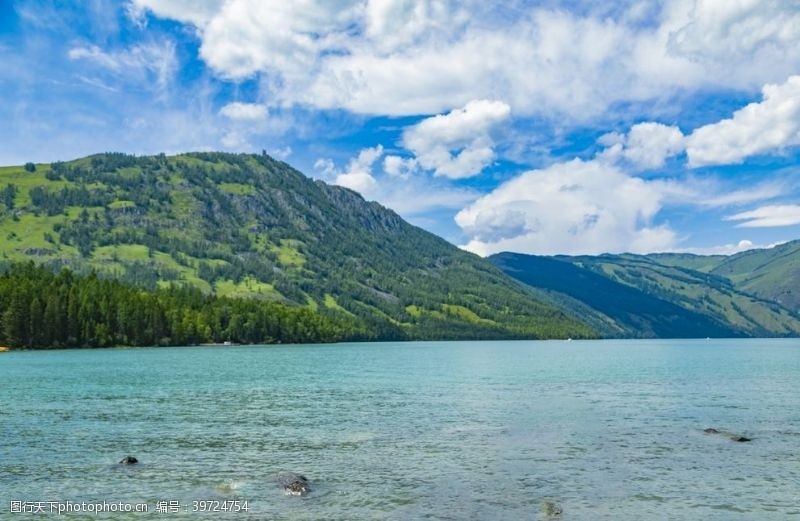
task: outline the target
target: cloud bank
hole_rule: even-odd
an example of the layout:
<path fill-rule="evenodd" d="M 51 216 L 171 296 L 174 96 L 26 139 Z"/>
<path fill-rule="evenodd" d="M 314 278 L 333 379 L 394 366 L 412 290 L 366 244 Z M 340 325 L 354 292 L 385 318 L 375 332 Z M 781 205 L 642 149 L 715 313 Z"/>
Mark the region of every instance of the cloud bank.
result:
<path fill-rule="evenodd" d="M 133 0 L 134 11 L 174 19 L 194 26 L 201 41 L 200 55 L 218 75 L 234 80 L 260 77 L 271 102 L 280 105 L 300 104 L 323 109 L 344 109 L 363 114 L 408 115 L 442 113 L 462 106 L 475 99 L 503 99 L 515 113 L 584 119 L 599 115 L 615 102 L 660 99 L 668 92 L 717 87 L 751 90 L 769 82 L 780 81 L 800 69 L 800 56 L 794 50 L 800 46 L 800 8 L 796 2 L 760 1 L 677 0 L 670 2 L 641 2 L 625 6 L 614 16 L 590 9 L 565 10 L 572 4 L 553 2 L 536 7 L 515 1 L 502 6 L 475 1 L 337 0 L 309 0 L 290 2 L 271 0 L 238 0 L 195 2 L 183 0 Z"/>

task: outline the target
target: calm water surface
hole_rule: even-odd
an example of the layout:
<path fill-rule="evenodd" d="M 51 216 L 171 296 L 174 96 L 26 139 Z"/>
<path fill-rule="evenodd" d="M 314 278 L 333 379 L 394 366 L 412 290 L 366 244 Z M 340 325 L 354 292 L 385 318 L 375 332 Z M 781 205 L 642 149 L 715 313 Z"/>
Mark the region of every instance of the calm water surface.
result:
<path fill-rule="evenodd" d="M 251 512 L 208 516 L 215 519 L 544 519 L 542 501 L 561 504 L 564 520 L 633 520 L 652 519 L 743 520 L 800 519 L 800 340 L 715 340 L 711 341 L 478 342 L 167 348 L 0 353 L 0 518 L 24 518 L 9 514 L 11 500 L 44 500 L 148 502 L 152 511 L 159 500 L 247 499 Z M 315 490 L 305 498 L 286 497 L 272 485 L 273 474 L 285 470 L 304 473 Z M 738 443 L 701 433 L 711 426 L 752 437 L 751 443 Z M 114 463 L 127 453 L 137 456 L 142 464 L 124 468 Z M 187 519 L 199 517 L 191 514 L 152 515 L 127 518 Z M 125 519 L 120 514 L 90 518 Z"/>

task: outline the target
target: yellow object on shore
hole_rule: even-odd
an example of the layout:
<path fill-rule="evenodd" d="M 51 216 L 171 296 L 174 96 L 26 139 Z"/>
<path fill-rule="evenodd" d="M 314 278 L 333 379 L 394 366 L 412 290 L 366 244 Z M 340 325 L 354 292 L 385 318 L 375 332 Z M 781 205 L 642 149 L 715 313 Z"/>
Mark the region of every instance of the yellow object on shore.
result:
<path fill-rule="evenodd" d="M 0 346 L 0 352 L 9 352 L 10 350 L 10 348 L 4 346 Z"/>

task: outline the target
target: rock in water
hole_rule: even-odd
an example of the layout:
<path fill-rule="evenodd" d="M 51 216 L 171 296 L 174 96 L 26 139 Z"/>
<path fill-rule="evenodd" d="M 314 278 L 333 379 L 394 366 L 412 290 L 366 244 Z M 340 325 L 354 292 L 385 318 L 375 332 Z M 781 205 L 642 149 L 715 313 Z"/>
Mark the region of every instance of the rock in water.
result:
<path fill-rule="evenodd" d="M 119 464 L 126 465 L 131 465 L 136 464 L 138 463 L 138 459 L 132 456 L 126 456 L 121 460 L 120 459 Z"/>
<path fill-rule="evenodd" d="M 311 490 L 308 479 L 303 475 L 292 473 L 284 473 L 278 475 L 276 478 L 277 483 L 282 488 L 286 495 L 300 496 L 304 496 Z"/>
<path fill-rule="evenodd" d="M 746 442 L 753 441 L 749 438 L 736 434 L 724 431 L 719 430 L 714 428 L 707 428 L 702 431 L 706 434 L 717 435 L 722 437 L 726 437 L 735 442 Z"/>
<path fill-rule="evenodd" d="M 541 509 L 546 519 L 552 519 L 559 518 L 563 512 L 563 509 L 557 504 L 551 501 L 547 500 L 542 502 Z"/>

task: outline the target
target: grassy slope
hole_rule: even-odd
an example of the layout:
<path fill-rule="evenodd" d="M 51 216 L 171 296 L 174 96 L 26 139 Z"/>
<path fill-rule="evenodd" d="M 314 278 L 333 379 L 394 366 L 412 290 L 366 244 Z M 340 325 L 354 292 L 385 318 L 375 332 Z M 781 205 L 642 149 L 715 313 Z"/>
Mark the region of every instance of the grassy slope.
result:
<path fill-rule="evenodd" d="M 593 335 L 592 330 L 537 298 L 484 260 L 456 248 L 438 237 L 410 225 L 394 213 L 350 191 L 311 180 L 285 164 L 264 156 L 221 154 L 191 154 L 137 158 L 114 154 L 94 156 L 55 166 L 39 165 L 33 174 L 20 167 L 0 168 L 0 190 L 11 183 L 18 188 L 13 210 L 0 203 L 0 260 L 15 261 L 30 259 L 57 268 L 62 265 L 82 273 L 90 270 L 148 287 L 185 283 L 216 294 L 276 300 L 357 318 L 387 338 L 451 338 L 580 337 Z M 33 204 L 31 192 L 39 187 L 56 200 L 61 190 L 82 191 L 92 196 L 60 206 L 56 203 Z"/>
<path fill-rule="evenodd" d="M 657 255 L 653 256 L 615 255 L 546 258 L 501 254 L 490 259 L 510 274 L 531 285 L 570 296 L 604 315 L 625 331 L 625 336 L 759 336 L 800 334 L 800 322 L 788 311 L 777 304 L 748 294 L 723 277 L 682 266 L 678 255 Z M 710 268 L 719 260 L 686 256 L 689 266 Z"/>
<path fill-rule="evenodd" d="M 727 258 L 713 269 L 712 273 L 729 278 L 737 287 L 762 298 L 775 301 L 795 312 L 800 311 L 800 241 L 793 241 L 770 249 L 754 250 L 747 251 Z"/>

